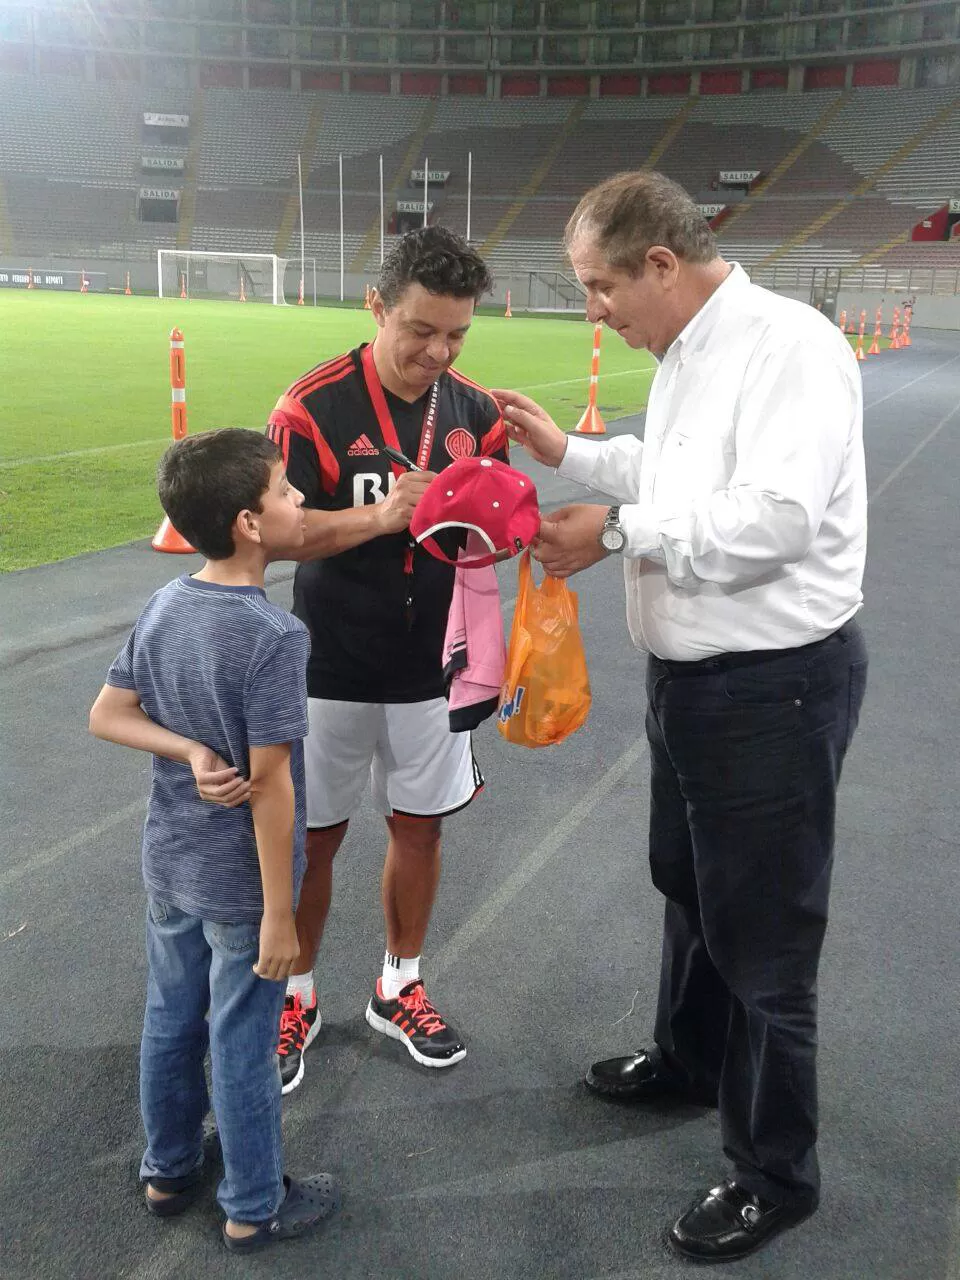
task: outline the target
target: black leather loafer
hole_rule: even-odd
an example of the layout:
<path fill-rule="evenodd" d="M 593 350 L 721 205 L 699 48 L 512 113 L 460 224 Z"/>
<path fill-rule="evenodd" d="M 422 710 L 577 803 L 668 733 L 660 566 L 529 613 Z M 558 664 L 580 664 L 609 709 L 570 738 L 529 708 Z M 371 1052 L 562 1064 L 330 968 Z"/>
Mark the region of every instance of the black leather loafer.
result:
<path fill-rule="evenodd" d="M 592 1065 L 585 1078 L 586 1085 L 595 1093 L 622 1101 L 643 1102 L 658 1100 L 672 1100 L 678 1103 L 694 1103 L 698 1105 L 717 1106 L 716 1093 L 708 1090 L 691 1088 L 678 1076 L 665 1067 L 658 1050 L 642 1050 L 631 1055 L 599 1061 Z"/>
<path fill-rule="evenodd" d="M 814 1210 L 771 1202 L 750 1192 L 730 1178 L 696 1202 L 671 1228 L 667 1238 L 673 1248 L 687 1257 L 703 1262 L 719 1262 L 742 1258 L 759 1248 L 778 1233 L 797 1224 Z"/>

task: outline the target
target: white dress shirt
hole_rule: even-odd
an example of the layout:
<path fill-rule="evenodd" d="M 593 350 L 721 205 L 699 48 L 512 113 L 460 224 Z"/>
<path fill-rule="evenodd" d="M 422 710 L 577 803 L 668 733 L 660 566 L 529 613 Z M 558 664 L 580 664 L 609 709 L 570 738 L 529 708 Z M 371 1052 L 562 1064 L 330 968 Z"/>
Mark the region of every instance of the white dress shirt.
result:
<path fill-rule="evenodd" d="M 731 272 L 667 350 L 650 389 L 644 442 L 630 435 L 598 443 L 570 437 L 557 473 L 621 501 L 620 519 L 627 540 L 624 552 L 628 626 L 636 646 L 668 660 L 699 660 L 719 653 L 794 648 L 828 636 L 859 611 L 866 544 L 867 505 L 862 425 L 862 380 L 853 352 L 838 328 L 812 307 L 753 285 L 736 263 Z"/>

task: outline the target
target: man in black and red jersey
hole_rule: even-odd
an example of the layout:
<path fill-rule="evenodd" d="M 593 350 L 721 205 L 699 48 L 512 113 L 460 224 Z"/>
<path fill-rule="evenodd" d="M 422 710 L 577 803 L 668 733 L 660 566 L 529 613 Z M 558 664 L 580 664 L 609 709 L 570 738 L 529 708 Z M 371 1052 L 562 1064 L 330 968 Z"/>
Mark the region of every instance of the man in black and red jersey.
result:
<path fill-rule="evenodd" d="M 383 969 L 365 1015 L 375 1030 L 401 1041 L 420 1065 L 446 1068 L 466 1056 L 463 1041 L 428 1000 L 420 976 L 420 956 L 439 879 L 441 820 L 469 804 L 483 784 L 468 734 L 450 733 L 441 656 L 455 570 L 413 545 L 407 529 L 411 515 L 431 479 L 457 458 L 476 454 L 506 459 L 507 444 L 500 412 L 489 393 L 453 370 L 481 295 L 492 287 L 486 264 L 464 241 L 441 227 L 427 227 L 405 235 L 384 261 L 370 304 L 377 329 L 374 341 L 318 366 L 283 394 L 270 418 L 269 435 L 281 446 L 290 482 L 305 493 L 306 535 L 295 578 L 294 611 L 311 629 L 312 646 L 307 675 L 310 731 L 306 742 L 308 867 L 296 916 L 301 958 L 289 983 L 278 1048 L 284 1092 L 291 1092 L 303 1077 L 303 1054 L 321 1026 L 313 969 L 331 898 L 333 861 L 370 778 L 375 800 L 386 816 L 389 838 L 381 888 L 387 937 Z M 415 465 L 407 469 L 381 452 L 386 444 Z"/>

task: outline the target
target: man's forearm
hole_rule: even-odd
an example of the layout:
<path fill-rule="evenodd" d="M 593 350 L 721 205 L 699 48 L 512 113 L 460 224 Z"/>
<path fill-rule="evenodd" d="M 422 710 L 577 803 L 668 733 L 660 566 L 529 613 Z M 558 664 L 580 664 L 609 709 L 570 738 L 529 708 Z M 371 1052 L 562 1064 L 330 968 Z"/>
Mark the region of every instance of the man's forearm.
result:
<path fill-rule="evenodd" d="M 289 767 L 272 771 L 263 781 L 254 780 L 250 800 L 263 888 L 264 914 L 277 914 L 293 910 L 293 847 L 295 806 L 293 785 Z"/>
<path fill-rule="evenodd" d="M 286 549 L 275 558 L 300 562 L 331 557 L 367 542 L 382 534 L 376 506 L 373 505 L 330 512 L 311 509 L 304 511 L 305 521 L 304 544 Z"/>
<path fill-rule="evenodd" d="M 597 443 L 569 438 L 566 451 L 556 471 L 563 478 L 571 479 L 597 492 L 617 498 L 622 503 L 636 503 L 640 485 L 640 471 L 643 447 L 642 442 L 634 436 L 619 436 Z"/>

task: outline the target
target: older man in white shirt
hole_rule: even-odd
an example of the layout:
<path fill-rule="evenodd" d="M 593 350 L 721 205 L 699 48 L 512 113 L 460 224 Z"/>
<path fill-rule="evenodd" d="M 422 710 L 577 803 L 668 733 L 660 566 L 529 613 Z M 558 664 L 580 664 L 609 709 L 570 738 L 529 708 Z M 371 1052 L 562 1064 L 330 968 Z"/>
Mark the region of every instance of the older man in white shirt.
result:
<path fill-rule="evenodd" d="M 577 504 L 544 521 L 537 553 L 547 572 L 564 578 L 612 554 L 623 555 L 630 635 L 648 656 L 646 728 L 651 750 L 650 861 L 653 881 L 666 898 L 660 989 L 653 1048 L 593 1064 L 586 1081 L 597 1094 L 634 1101 L 719 1103 L 724 1149 L 732 1171 L 674 1222 L 667 1238 L 680 1253 L 709 1262 L 744 1256 L 817 1207 L 816 976 L 827 917 L 837 785 L 866 687 L 867 654 L 858 624 L 866 540 L 866 501 L 860 373 L 845 338 L 816 310 L 753 286 L 742 269 L 719 258 L 713 235 L 686 192 L 658 173 L 621 173 L 586 194 L 567 226 L 567 246 L 593 321 L 602 320 L 634 348 L 646 347 L 661 361 L 649 397 L 644 442 L 626 436 L 599 442 L 567 438 L 537 404 L 516 392 L 497 391 L 511 437 L 560 474 L 619 500 L 613 507 Z"/>

